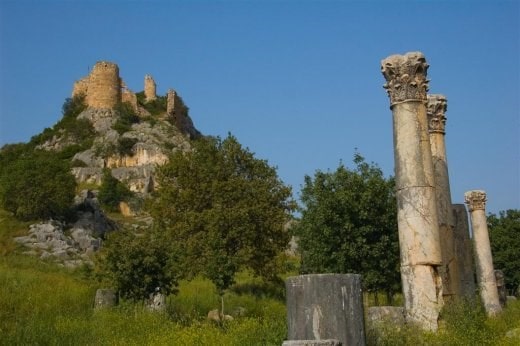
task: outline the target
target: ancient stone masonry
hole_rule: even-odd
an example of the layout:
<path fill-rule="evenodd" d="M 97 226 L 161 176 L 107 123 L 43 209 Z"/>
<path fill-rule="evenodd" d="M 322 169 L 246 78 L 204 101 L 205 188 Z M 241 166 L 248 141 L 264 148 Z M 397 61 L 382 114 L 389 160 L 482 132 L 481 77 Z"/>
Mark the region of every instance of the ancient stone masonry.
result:
<path fill-rule="evenodd" d="M 445 145 L 445 130 L 447 103 L 446 97 L 438 94 L 427 95 L 427 112 L 429 133 L 433 164 L 437 203 L 437 211 L 439 226 L 439 235 L 441 247 L 442 261 L 442 266 L 439 267 L 443 284 L 443 298 L 448 299 L 461 295 L 460 288 L 460 279 L 457 260 L 457 256 L 455 252 L 455 240 L 454 233 L 455 223 L 452 210 L 452 205 Z"/>
<path fill-rule="evenodd" d="M 288 335 L 288 340 L 283 345 L 305 346 L 316 345 L 365 345 L 364 314 L 362 299 L 361 276 L 357 274 L 311 274 L 286 278 Z"/>
<path fill-rule="evenodd" d="M 454 233 L 455 245 L 455 254 L 457 254 L 457 262 L 460 282 L 459 286 L 461 296 L 469 299 L 473 299 L 476 293 L 475 274 L 472 243 L 471 242 L 469 230 L 468 215 L 464 204 L 452 204 L 452 210 L 455 221 Z"/>
<path fill-rule="evenodd" d="M 495 315 L 501 311 L 501 308 L 493 264 L 492 256 L 486 217 L 485 212 L 485 206 L 487 198 L 485 192 L 481 190 L 473 190 L 465 193 L 465 201 L 468 206 L 470 213 L 470 217 L 473 233 L 473 238 L 477 277 L 477 281 L 479 286 L 480 295 L 486 311 L 488 315 Z"/>
<path fill-rule="evenodd" d="M 383 75 L 387 82 L 384 86 L 390 98 L 390 105 L 393 115 L 395 169 L 398 208 L 398 223 L 400 250 L 401 273 L 407 321 L 419 324 L 424 329 L 436 330 L 439 313 L 443 303 L 442 296 L 442 282 L 438 269 L 442 262 L 438 228 L 438 221 L 434 174 L 426 111 L 426 106 L 428 85 L 427 74 L 428 65 L 423 54 L 418 51 L 402 55 L 393 55 L 383 60 L 381 67 Z"/>
<path fill-rule="evenodd" d="M 154 100 L 157 99 L 156 92 L 156 84 L 153 78 L 149 75 L 145 75 L 144 82 L 144 91 L 146 103 Z"/>

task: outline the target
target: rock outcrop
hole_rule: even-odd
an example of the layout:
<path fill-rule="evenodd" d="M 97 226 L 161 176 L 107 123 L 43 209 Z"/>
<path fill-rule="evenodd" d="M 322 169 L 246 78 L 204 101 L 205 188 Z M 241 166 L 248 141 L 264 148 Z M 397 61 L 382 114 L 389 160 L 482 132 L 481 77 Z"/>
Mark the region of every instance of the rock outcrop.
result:
<path fill-rule="evenodd" d="M 24 254 L 39 256 L 41 259 L 50 260 L 61 263 L 67 267 L 73 268 L 84 264 L 93 265 L 90 255 L 99 250 L 106 233 L 113 231 L 117 228 L 116 224 L 105 216 L 99 207 L 97 200 L 91 192 L 85 191 L 82 197 L 77 197 L 76 203 L 77 219 L 73 224 L 68 224 L 55 220 L 51 220 L 31 225 L 27 236 L 15 237 L 15 241 L 25 246 L 30 249 Z"/>

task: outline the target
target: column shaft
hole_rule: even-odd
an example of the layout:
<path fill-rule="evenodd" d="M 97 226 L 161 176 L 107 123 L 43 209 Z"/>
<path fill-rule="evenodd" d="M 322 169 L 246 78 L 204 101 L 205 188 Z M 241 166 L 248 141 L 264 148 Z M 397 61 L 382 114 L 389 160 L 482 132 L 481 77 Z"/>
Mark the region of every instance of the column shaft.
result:
<path fill-rule="evenodd" d="M 409 322 L 418 323 L 423 329 L 436 330 L 439 312 L 442 305 L 442 284 L 438 271 L 442 261 L 439 238 L 437 210 L 434 175 L 426 112 L 427 70 L 428 66 L 422 53 L 414 52 L 403 55 L 394 55 L 382 60 L 382 72 L 387 82 L 385 86 L 390 97 L 393 116 L 395 172 L 398 208 L 398 222 L 400 249 L 401 275 L 405 302 L 406 317 Z"/>
<path fill-rule="evenodd" d="M 488 315 L 494 315 L 501 311 L 501 309 L 494 270 L 486 216 L 485 213 L 485 207 L 486 195 L 484 191 L 475 190 L 466 192 L 465 199 L 469 206 L 471 223 L 473 232 L 473 238 L 477 277 L 481 298 Z"/>
<path fill-rule="evenodd" d="M 441 274 L 443 287 L 443 297 L 449 299 L 460 295 L 460 278 L 455 247 L 455 241 L 454 232 L 455 222 L 452 210 L 452 206 L 445 142 L 445 128 L 447 104 L 446 99 L 443 95 L 433 94 L 435 95 L 428 95 L 428 104 L 427 108 L 429 133 L 432 156 L 437 204 L 437 211 L 439 227 L 439 237 L 441 249 L 442 260 L 442 264 L 439 268 Z"/>

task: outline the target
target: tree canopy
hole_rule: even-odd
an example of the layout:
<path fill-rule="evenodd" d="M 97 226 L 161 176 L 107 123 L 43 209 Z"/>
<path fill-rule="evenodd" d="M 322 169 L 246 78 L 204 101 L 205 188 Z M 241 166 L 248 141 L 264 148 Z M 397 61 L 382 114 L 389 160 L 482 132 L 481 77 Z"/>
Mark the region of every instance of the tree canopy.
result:
<path fill-rule="evenodd" d="M 68 162 L 59 159 L 56 154 L 38 150 L 28 149 L 24 144 L 10 146 L 0 151 L 0 203 L 4 209 L 11 212 L 18 218 L 26 220 L 52 218 L 61 218 L 66 215 L 73 202 L 75 193 L 76 183 L 74 176 L 70 172 L 70 167 Z"/>
<path fill-rule="evenodd" d="M 266 161 L 255 158 L 253 153 L 242 147 L 235 137 L 229 135 L 224 140 L 217 138 L 203 138 L 194 142 L 192 151 L 186 152 L 175 152 L 166 165 L 159 168 L 157 193 L 149 208 L 158 228 L 167 233 L 171 246 L 176 248 L 173 252 L 181 254 L 180 259 L 188 277 L 200 274 L 214 282 L 220 292 L 229 287 L 234 281 L 235 274 L 239 269 L 247 267 L 265 278 L 273 278 L 276 274 L 275 265 L 277 256 L 288 246 L 289 235 L 284 226 L 295 206 L 291 198 L 291 189 L 278 178 L 275 168 L 269 166 Z"/>
<path fill-rule="evenodd" d="M 495 269 L 503 270 L 505 276 L 506 288 L 513 294 L 517 294 L 520 286 L 520 258 L 519 254 L 520 244 L 520 210 L 508 210 L 506 211 L 500 211 L 498 216 L 494 214 L 490 214 L 487 219 L 493 256 L 493 260 Z"/>
<path fill-rule="evenodd" d="M 360 154 L 356 153 L 353 161 L 356 166 L 352 171 L 342 164 L 333 172 L 323 172 L 318 170 L 313 177 L 305 176 L 305 182 L 301 195 L 301 219 L 293 231 L 299 238 L 298 244 L 302 257 L 302 273 L 355 273 L 362 274 L 364 287 L 369 290 L 384 290 L 389 293 L 397 291 L 400 285 L 399 272 L 399 254 L 397 224 L 397 211 L 394 193 L 394 180 L 390 178 L 386 179 L 380 169 L 374 164 L 368 164 Z"/>

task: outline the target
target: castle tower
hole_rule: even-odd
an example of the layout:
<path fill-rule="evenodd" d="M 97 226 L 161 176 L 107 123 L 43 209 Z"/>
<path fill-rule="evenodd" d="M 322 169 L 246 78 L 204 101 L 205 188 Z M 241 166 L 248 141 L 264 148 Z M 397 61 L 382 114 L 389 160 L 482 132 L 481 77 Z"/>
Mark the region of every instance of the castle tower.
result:
<path fill-rule="evenodd" d="M 89 76 L 88 90 L 87 95 L 87 103 L 89 107 L 96 108 L 113 108 L 121 102 L 121 83 L 119 75 L 119 69 L 117 65 L 113 63 L 105 61 L 100 61 L 95 64 Z"/>
<path fill-rule="evenodd" d="M 156 85 L 154 79 L 149 75 L 145 75 L 144 84 L 144 91 L 146 103 L 154 100 L 157 98 L 156 93 Z"/>
<path fill-rule="evenodd" d="M 167 115 L 172 116 L 174 115 L 175 111 L 175 106 L 176 92 L 172 89 L 168 89 L 167 94 Z"/>

